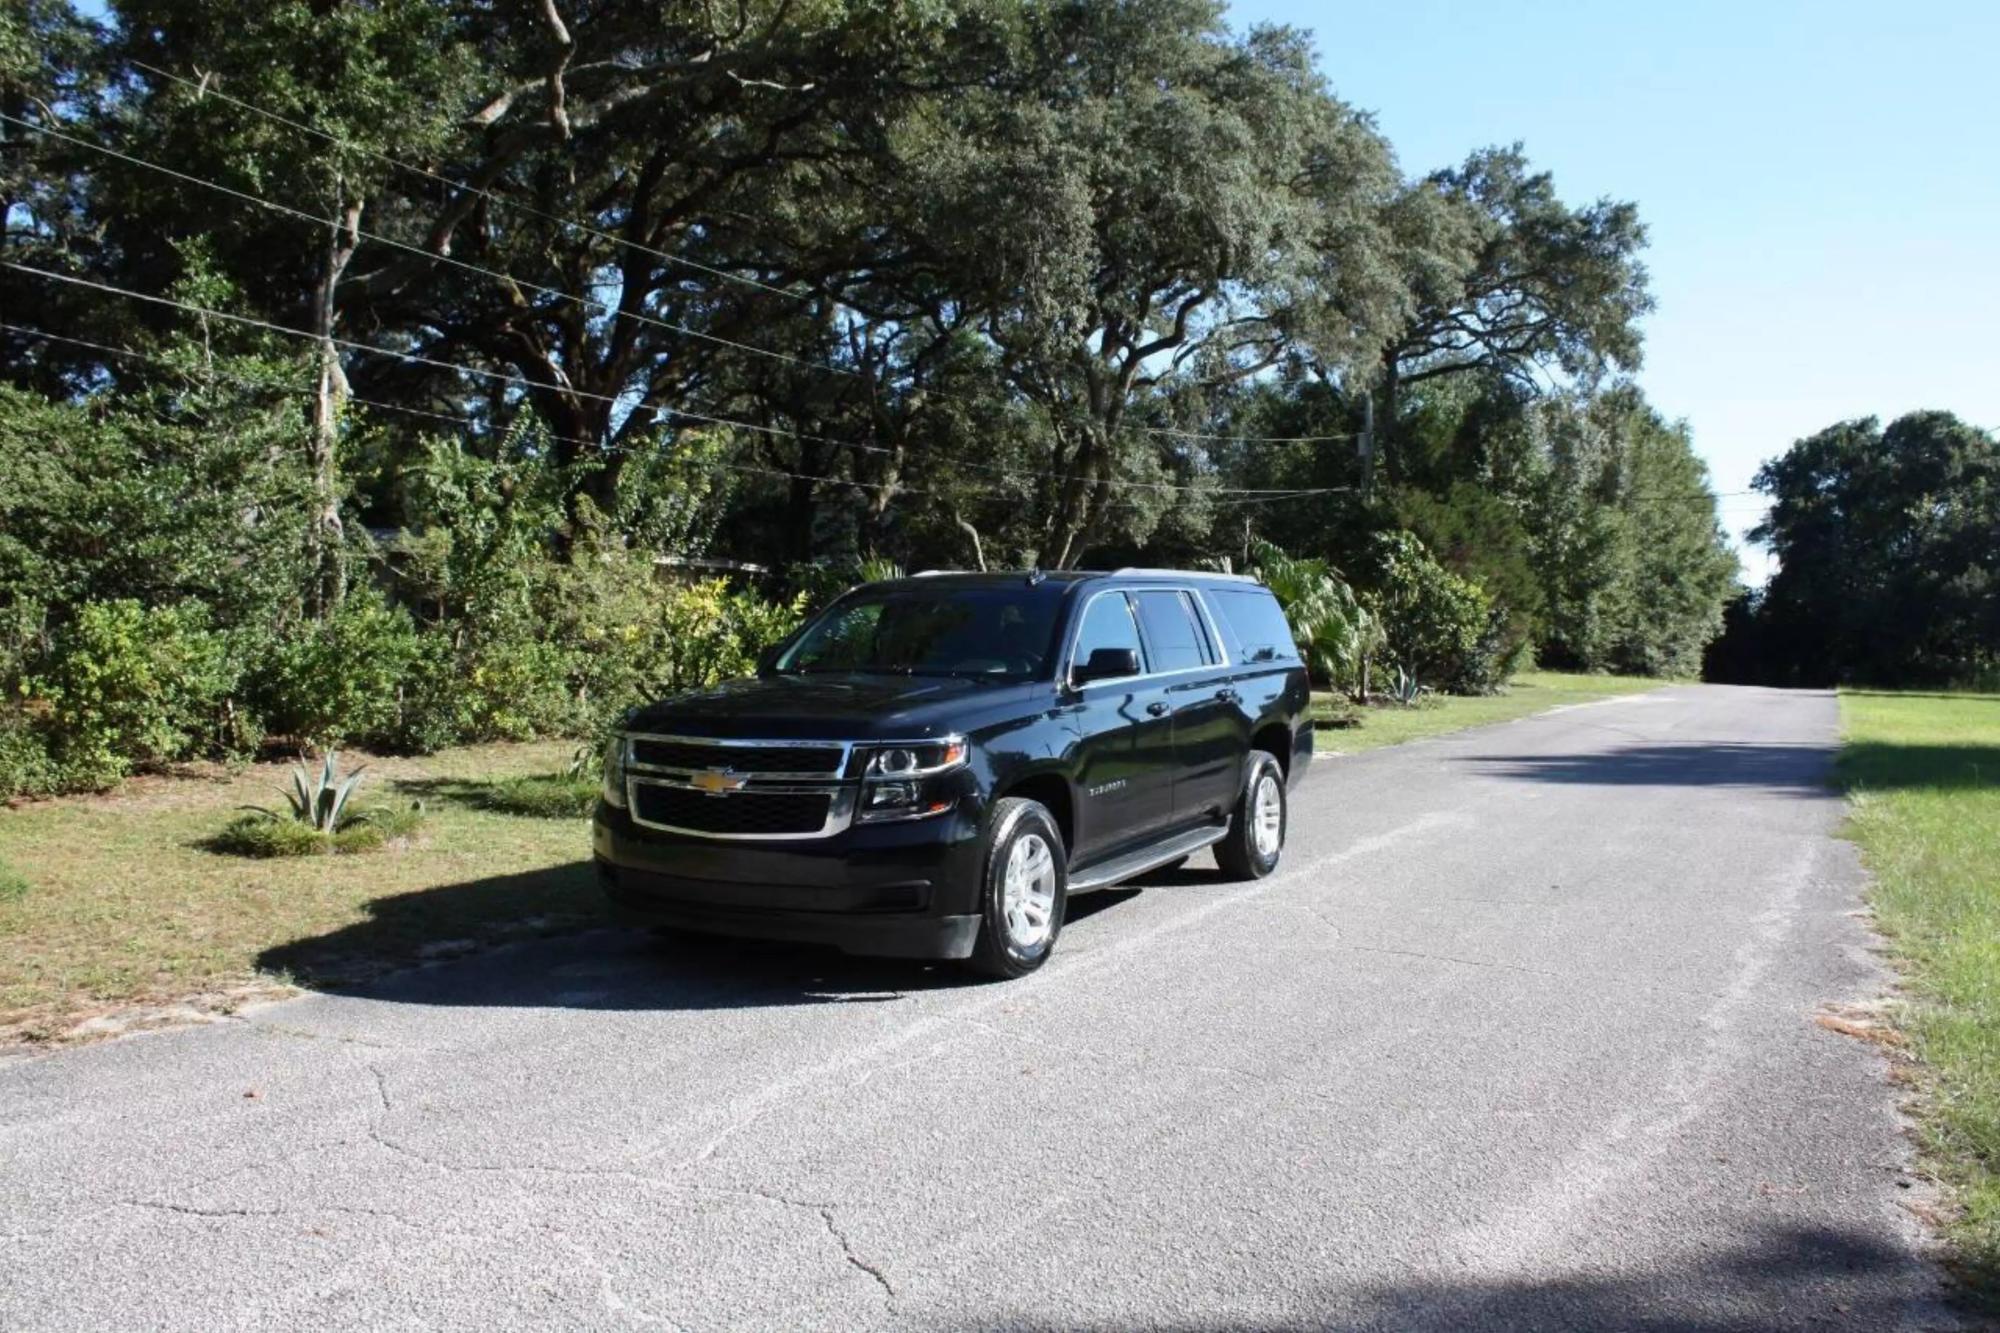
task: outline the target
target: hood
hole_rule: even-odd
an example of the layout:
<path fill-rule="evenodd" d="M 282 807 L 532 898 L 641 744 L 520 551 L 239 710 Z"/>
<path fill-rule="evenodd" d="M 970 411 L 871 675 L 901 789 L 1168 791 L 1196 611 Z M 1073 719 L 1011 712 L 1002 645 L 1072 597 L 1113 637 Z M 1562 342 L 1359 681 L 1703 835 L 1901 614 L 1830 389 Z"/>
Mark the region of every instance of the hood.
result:
<path fill-rule="evenodd" d="M 673 697 L 635 711 L 625 724 L 632 729 L 657 733 L 742 739 L 907 739 L 971 732 L 991 717 L 1015 712 L 1046 683 L 987 683 L 968 678 L 869 674 L 770 675 L 726 681 L 710 690 Z"/>

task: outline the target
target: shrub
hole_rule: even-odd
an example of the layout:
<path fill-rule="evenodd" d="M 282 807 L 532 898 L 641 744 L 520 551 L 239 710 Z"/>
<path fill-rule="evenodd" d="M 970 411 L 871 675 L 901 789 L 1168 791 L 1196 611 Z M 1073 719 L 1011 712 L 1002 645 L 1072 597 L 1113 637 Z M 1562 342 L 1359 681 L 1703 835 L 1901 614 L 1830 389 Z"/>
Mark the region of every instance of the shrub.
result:
<path fill-rule="evenodd" d="M 1390 660 L 1423 682 L 1459 690 L 1470 688 L 1482 671 L 1474 660 L 1490 621 L 1490 603 L 1478 585 L 1441 567 L 1411 533 L 1401 532 L 1379 535 L 1374 546 L 1381 578 L 1372 600 L 1383 624 Z"/>
<path fill-rule="evenodd" d="M 395 735 L 403 689 L 423 650 L 407 612 L 384 605 L 374 595 L 360 594 L 349 598 L 328 620 L 310 623 L 272 645 L 258 677 L 256 697 L 271 732 L 317 747 L 331 747 L 353 740 L 381 740 Z"/>
<path fill-rule="evenodd" d="M 47 702 L 51 751 L 73 785 L 106 786 L 133 769 L 201 756 L 241 754 L 261 733 L 236 707 L 234 693 L 241 671 L 228 636 L 209 630 L 206 609 L 193 602 L 147 609 L 132 599 L 82 605 L 74 621 L 59 634 L 44 672 L 26 683 L 26 692 Z"/>
<path fill-rule="evenodd" d="M 601 781 L 596 777 L 578 777 L 550 774 L 518 777 L 497 782 L 480 794 L 479 803 L 485 808 L 502 813 L 539 818 L 581 818 L 590 814 L 598 796 Z"/>
<path fill-rule="evenodd" d="M 1358 696 L 1367 692 L 1370 662 L 1383 643 L 1382 625 L 1334 568 L 1325 560 L 1294 558 L 1269 542 L 1254 545 L 1252 574 L 1269 587 L 1282 606 L 1310 672 L 1320 682 Z"/>
<path fill-rule="evenodd" d="M 16 797 L 36 797 L 54 794 L 69 787 L 62 768 L 50 754 L 45 729 L 35 725 L 24 711 L 0 704 L 0 800 Z"/>

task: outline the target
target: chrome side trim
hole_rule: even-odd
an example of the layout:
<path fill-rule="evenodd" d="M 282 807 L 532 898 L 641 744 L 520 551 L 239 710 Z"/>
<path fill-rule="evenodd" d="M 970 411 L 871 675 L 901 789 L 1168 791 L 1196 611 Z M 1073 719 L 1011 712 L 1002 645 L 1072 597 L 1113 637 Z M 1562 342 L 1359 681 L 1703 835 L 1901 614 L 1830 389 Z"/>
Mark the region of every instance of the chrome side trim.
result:
<path fill-rule="evenodd" d="M 1154 847 L 1140 850 L 1101 864 L 1071 879 L 1068 885 L 1070 892 L 1082 892 L 1108 887 L 1189 855 L 1222 840 L 1229 832 L 1227 823 L 1217 827 L 1196 829 L 1177 835 Z"/>

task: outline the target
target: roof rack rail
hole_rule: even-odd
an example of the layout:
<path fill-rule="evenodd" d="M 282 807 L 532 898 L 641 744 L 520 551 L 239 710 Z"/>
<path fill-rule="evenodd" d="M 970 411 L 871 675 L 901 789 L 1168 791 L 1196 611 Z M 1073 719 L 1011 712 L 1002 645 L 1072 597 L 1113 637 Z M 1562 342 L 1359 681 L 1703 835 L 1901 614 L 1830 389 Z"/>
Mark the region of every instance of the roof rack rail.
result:
<path fill-rule="evenodd" d="M 1121 567 L 1111 572 L 1115 575 L 1128 576 L 1198 577 L 1231 580 L 1255 583 L 1255 578 L 1249 575 L 1222 571 L 1191 570 L 1139 567 Z"/>

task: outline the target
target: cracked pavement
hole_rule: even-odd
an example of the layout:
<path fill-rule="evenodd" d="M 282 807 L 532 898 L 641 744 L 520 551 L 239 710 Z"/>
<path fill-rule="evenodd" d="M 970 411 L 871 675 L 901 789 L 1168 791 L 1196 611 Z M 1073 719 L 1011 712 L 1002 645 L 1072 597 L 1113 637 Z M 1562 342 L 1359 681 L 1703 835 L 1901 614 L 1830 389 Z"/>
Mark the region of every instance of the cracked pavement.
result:
<path fill-rule="evenodd" d="M 1220 883 L 1208 858 L 1075 902 L 1056 960 L 1023 983 L 975 984 L 948 968 L 605 930 L 428 966 L 352 992 L 268 1004 L 225 1022 L 0 1062 L 0 1329 L 469 1328 L 1731 1329 L 1951 1327 L 1916 1215 L 1922 1206 L 1883 1053 L 1813 1022 L 1822 1004 L 1868 1001 L 1887 986 L 1858 911 L 1863 879 L 1824 781 L 1838 722 L 1830 695 L 1685 686 L 1318 765 L 1295 799 L 1285 865 L 1264 882 Z"/>

